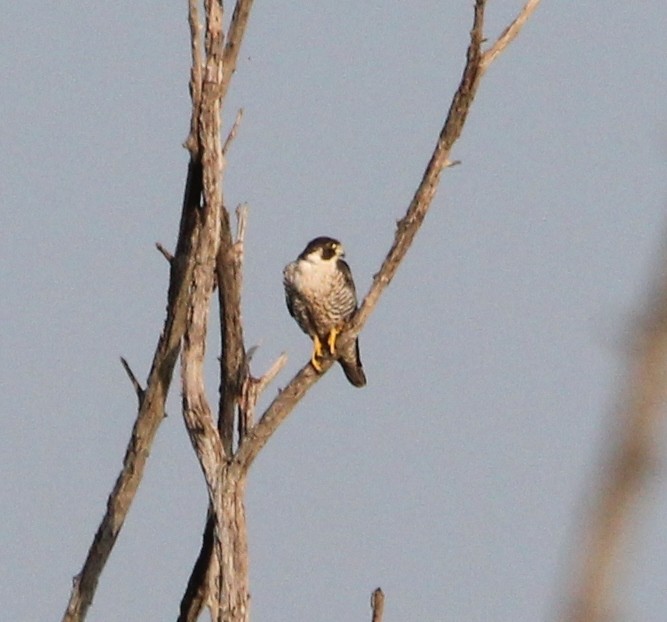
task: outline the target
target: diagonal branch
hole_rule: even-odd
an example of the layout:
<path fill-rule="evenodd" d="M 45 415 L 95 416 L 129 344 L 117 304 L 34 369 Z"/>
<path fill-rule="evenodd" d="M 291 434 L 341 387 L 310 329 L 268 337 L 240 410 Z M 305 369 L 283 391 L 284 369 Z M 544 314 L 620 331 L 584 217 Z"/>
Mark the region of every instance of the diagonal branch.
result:
<path fill-rule="evenodd" d="M 93 599 L 101 573 L 108 559 L 128 512 L 142 478 L 145 465 L 158 427 L 164 417 L 164 407 L 185 328 L 190 286 L 193 264 L 190 250 L 197 235 L 197 223 L 195 215 L 199 207 L 201 188 L 201 168 L 191 161 L 189 166 L 183 203 L 179 235 L 175 257 L 171 263 L 167 313 L 162 334 L 159 338 L 143 397 L 126 451 L 121 471 L 109 496 L 105 514 L 97 530 L 81 571 L 75 578 L 69 602 L 62 622 L 78 622 L 84 620 Z"/>
<path fill-rule="evenodd" d="M 227 36 L 227 40 L 223 55 L 223 72 L 220 97 L 224 99 L 235 71 L 239 53 L 244 36 L 253 2 L 253 0 L 237 0 L 232 16 Z"/>
<path fill-rule="evenodd" d="M 362 304 L 348 330 L 339 337 L 342 348 L 346 340 L 354 339 L 359 333 L 379 300 L 382 293 L 391 281 L 422 223 L 434 197 L 443 170 L 450 165 L 449 157 L 452 147 L 461 134 L 482 75 L 482 60 L 483 24 L 485 0 L 476 0 L 466 63 L 459 86 L 453 98 L 448 114 L 425 172 L 405 215 L 398 223 L 393 243 Z M 269 406 L 258 423 L 250 432 L 234 458 L 246 470 L 273 433 L 300 400 L 320 376 L 307 364 L 297 373 L 284 390 L 280 392 Z M 323 361 L 322 374 L 332 366 L 333 360 Z"/>
<path fill-rule="evenodd" d="M 485 72 L 488 67 L 516 37 L 539 4 L 541 0 L 528 0 L 517 17 L 503 32 L 495 43 L 488 50 L 484 52 L 481 65 L 482 72 Z"/>
<path fill-rule="evenodd" d="M 449 164 L 449 156 L 451 149 L 461 133 L 477 90 L 481 76 L 480 66 L 482 58 L 483 24 L 485 4 L 484 0 L 476 0 L 473 25 L 470 35 L 471 40 L 467 52 L 467 60 L 459 86 L 454 96 L 445 122 L 426 170 L 404 217 L 398 221 L 393 244 L 378 273 L 374 276 L 372 285 L 352 323 L 351 337 L 356 336 L 377 304 L 380 296 L 392 280 L 400 264 L 412 243 L 417 232 L 421 226 L 437 190 L 442 172 Z"/>
<path fill-rule="evenodd" d="M 100 576 L 122 527 L 143 475 L 144 467 L 158 427 L 164 416 L 164 406 L 186 326 L 186 316 L 190 301 L 191 281 L 194 269 L 193 257 L 199 234 L 200 224 L 198 217 L 202 191 L 202 164 L 199 158 L 198 139 L 203 81 L 202 68 L 201 35 L 197 0 L 189 0 L 189 19 L 192 47 L 192 62 L 190 88 L 193 107 L 189 137 L 186 143 L 191 155 L 186 182 L 176 251 L 170 265 L 167 312 L 164 327 L 156 348 L 146 386 L 123 462 L 123 466 L 107 502 L 107 509 L 93 540 L 81 572 L 75 577 L 69 602 L 63 618 L 63 622 L 77 622 L 84 620 L 93 599 Z"/>

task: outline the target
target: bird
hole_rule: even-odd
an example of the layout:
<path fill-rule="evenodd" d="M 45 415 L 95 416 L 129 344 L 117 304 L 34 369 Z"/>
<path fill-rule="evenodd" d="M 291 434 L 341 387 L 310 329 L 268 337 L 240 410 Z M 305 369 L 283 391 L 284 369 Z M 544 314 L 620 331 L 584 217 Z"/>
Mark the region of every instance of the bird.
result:
<path fill-rule="evenodd" d="M 335 357 L 342 367 L 346 378 L 354 387 L 364 387 L 367 381 L 360 358 L 358 338 L 341 348 L 337 348 L 337 337 L 342 332 L 357 309 L 357 300 L 355 286 L 350 268 L 344 259 L 345 253 L 343 245 L 335 238 L 320 236 L 310 241 L 295 261 L 286 265 L 283 271 L 283 280 L 287 308 L 303 332 L 309 335 L 313 341 L 312 366 L 318 373 L 322 371 L 321 363 L 326 356 Z"/>

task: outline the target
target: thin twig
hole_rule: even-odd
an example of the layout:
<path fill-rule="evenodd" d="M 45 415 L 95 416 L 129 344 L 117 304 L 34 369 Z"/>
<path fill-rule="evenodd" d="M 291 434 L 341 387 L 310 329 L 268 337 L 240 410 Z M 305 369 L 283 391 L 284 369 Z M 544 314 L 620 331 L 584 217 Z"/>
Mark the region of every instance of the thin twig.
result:
<path fill-rule="evenodd" d="M 517 17 L 503 32 L 494 44 L 487 50 L 483 53 L 480 70 L 484 73 L 499 54 L 514 40 L 539 4 L 541 0 L 528 0 Z"/>
<path fill-rule="evenodd" d="M 139 407 L 141 407 L 145 392 L 135 375 L 131 369 L 126 359 L 121 356 L 120 359 L 123 366 L 132 384 L 138 399 Z"/>
<path fill-rule="evenodd" d="M 282 353 L 273 363 L 261 378 L 254 378 L 249 372 L 247 375 L 242 387 L 241 396 L 239 400 L 239 445 L 244 442 L 249 430 L 254 427 L 255 408 L 259 397 L 266 388 L 275 378 L 286 365 L 288 358 L 286 353 Z M 256 347 L 249 349 L 246 365 L 249 368 L 250 359 L 254 353 Z"/>
<path fill-rule="evenodd" d="M 236 243 L 243 243 L 245 239 L 246 229 L 247 225 L 248 209 L 248 203 L 243 203 L 238 205 L 235 212 L 237 220 Z"/>
<path fill-rule="evenodd" d="M 287 354 L 284 351 L 274 362 L 265 373 L 258 381 L 258 394 L 261 394 L 264 390 L 275 378 L 285 366 L 288 360 Z"/>
<path fill-rule="evenodd" d="M 224 159 L 227 154 L 228 149 L 235 138 L 241 121 L 243 116 L 243 110 L 241 107 L 238 111 L 234 122 L 223 145 L 222 150 L 222 155 Z"/>
<path fill-rule="evenodd" d="M 239 292 L 242 290 L 243 280 L 244 247 L 248 213 L 248 207 L 247 203 L 242 203 L 237 206 L 236 211 L 237 225 L 236 238 L 232 248 L 233 256 L 233 263 L 235 267 L 236 277 L 236 286 Z"/>
<path fill-rule="evenodd" d="M 156 242 L 155 246 L 156 246 L 157 250 L 164 256 L 167 261 L 171 263 L 172 262 L 174 258 L 173 254 L 168 251 L 160 242 Z"/>

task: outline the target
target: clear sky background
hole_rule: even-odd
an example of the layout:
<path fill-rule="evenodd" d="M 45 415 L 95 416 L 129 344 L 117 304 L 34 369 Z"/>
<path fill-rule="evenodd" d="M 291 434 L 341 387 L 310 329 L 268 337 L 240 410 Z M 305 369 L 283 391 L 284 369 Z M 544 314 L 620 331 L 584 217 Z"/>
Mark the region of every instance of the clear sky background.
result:
<path fill-rule="evenodd" d="M 253 620 L 260 622 L 370 620 L 369 595 L 380 584 L 387 595 L 385 622 L 444 620 L 532 622 L 553 619 L 585 499 L 600 474 L 613 408 L 624 382 L 628 331 L 644 303 L 665 234 L 667 139 L 667 4 L 660 2 L 568 3 L 544 2 L 520 36 L 485 76 L 463 135 L 452 155 L 463 164 L 446 172 L 426 224 L 360 338 L 368 387 L 354 390 L 336 367 L 311 391 L 262 453 L 252 470 L 248 492 Z M 122 354 L 144 379 L 164 318 L 168 269 L 153 243 L 175 243 L 187 162 L 189 48 L 186 2 L 7 3 L 0 24 L 1 388 L 0 459 L 0 600 L 3 620 L 59 620 L 117 476 L 136 411 L 136 399 L 118 359 Z M 472 16 L 472 1 L 256 3 L 225 113 L 226 128 L 241 105 L 246 113 L 228 161 L 226 204 L 250 203 L 243 312 L 248 345 L 261 344 L 252 366 L 257 376 L 285 350 L 290 360 L 265 401 L 308 359 L 310 344 L 285 310 L 280 271 L 313 236 L 328 235 L 342 239 L 361 294 L 365 293 L 424 170 L 462 70 Z M 206 509 L 205 486 L 183 425 L 176 383 L 138 495 L 105 571 L 88 619 L 94 622 L 173 620 L 199 547 Z M 667 491 L 663 459 L 656 464 L 629 541 L 619 598 L 624 621 L 663 622 L 667 608 Z M 486 36 L 494 39 L 520 8 L 520 2 L 489 2 Z M 208 393 L 215 400 L 216 368 L 212 342 Z"/>

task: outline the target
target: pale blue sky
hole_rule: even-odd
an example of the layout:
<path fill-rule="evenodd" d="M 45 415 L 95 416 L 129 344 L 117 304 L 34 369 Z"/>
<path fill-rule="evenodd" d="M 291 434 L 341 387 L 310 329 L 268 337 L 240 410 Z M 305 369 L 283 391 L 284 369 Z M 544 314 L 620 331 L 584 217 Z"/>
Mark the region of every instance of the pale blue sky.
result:
<path fill-rule="evenodd" d="M 544 3 L 517 40 L 487 73 L 454 157 L 463 164 L 447 171 L 423 230 L 360 338 L 368 387 L 353 390 L 336 367 L 311 391 L 254 464 L 248 491 L 253 619 L 258 622 L 367 620 L 371 590 L 381 584 L 387 595 L 385 622 L 443 620 L 535 622 L 552 619 L 579 507 L 597 473 L 615 399 L 623 386 L 624 344 L 633 316 L 642 308 L 665 230 L 667 140 L 666 3 Z M 164 315 L 168 268 L 152 244 L 175 242 L 187 159 L 189 46 L 185 2 L 8 4 L 0 24 L 0 204 L 2 209 L 0 375 L 4 406 L 0 434 L 0 600 L 6 620 L 59 620 L 115 480 L 135 415 L 136 399 L 117 358 L 125 355 L 141 379 L 146 375 Z M 261 344 L 253 370 L 259 375 L 282 350 L 291 358 L 267 399 L 306 361 L 311 346 L 284 308 L 280 270 L 317 234 L 342 239 L 362 295 L 376 272 L 426 164 L 462 70 L 473 2 L 418 2 L 256 3 L 226 111 L 226 127 L 240 105 L 246 112 L 227 167 L 226 202 L 250 204 L 244 299 L 247 345 Z M 173 620 L 200 542 L 206 506 L 204 484 L 181 419 L 176 385 L 140 490 L 105 572 L 88 619 L 94 622 Z M 667 604 L 666 474 L 661 460 L 654 473 L 629 544 L 621 610 L 624 621 L 663 622 Z M 496 36 L 520 7 L 520 2 L 490 2 L 486 35 Z M 213 399 L 217 387 L 212 343 L 209 390 Z"/>

